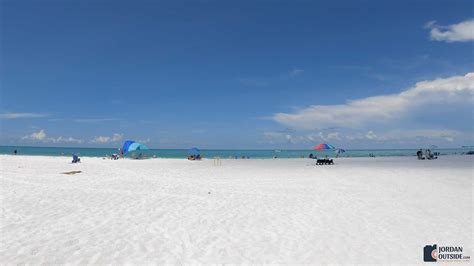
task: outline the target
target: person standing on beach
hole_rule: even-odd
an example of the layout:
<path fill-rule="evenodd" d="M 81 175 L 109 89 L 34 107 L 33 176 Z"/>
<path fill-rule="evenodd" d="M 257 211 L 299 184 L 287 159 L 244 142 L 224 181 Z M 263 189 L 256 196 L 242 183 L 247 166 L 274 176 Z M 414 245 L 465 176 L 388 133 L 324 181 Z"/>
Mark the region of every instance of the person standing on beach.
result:
<path fill-rule="evenodd" d="M 17 155 L 17 149 L 14 150 L 14 155 Z"/>

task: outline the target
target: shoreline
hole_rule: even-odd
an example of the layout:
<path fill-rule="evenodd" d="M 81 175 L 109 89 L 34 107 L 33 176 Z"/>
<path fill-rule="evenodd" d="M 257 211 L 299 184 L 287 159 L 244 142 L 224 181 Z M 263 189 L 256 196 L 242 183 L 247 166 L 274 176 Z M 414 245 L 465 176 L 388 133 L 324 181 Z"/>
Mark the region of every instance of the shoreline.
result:
<path fill-rule="evenodd" d="M 58 146 L 28 146 L 16 145 L 18 146 L 12 145 L 0 145 L 0 148 L 6 148 L 4 147 L 13 148 L 45 148 L 76 149 L 114 149 L 116 150 L 121 147 L 88 147 Z M 208 149 L 203 148 L 202 150 L 206 150 L 225 151 L 229 150 L 236 151 L 245 151 L 249 150 L 264 151 L 273 151 L 277 150 L 284 151 L 311 151 L 311 149 L 286 149 L 282 148 L 264 149 L 258 149 L 244 148 L 240 149 L 228 148 L 206 148 Z M 345 149 L 351 151 L 372 151 L 395 150 L 415 150 L 421 147 L 414 147 L 412 148 L 396 148 L 398 149 L 390 148 L 381 148 L 361 149 L 363 148 L 355 149 Z M 446 150 L 469 149 L 474 149 L 474 146 L 465 145 L 460 147 L 426 147 L 435 150 Z M 151 150 L 179 150 L 186 151 L 190 148 L 148 148 Z"/>
<path fill-rule="evenodd" d="M 412 157 L 416 158 L 416 155 L 388 155 L 384 156 L 383 155 L 379 156 L 372 157 L 368 156 L 341 156 L 337 157 L 333 156 L 327 156 L 330 158 L 337 159 L 337 160 L 341 159 L 370 158 L 372 159 L 377 158 L 407 158 Z M 270 158 L 266 157 L 262 158 L 257 157 L 241 158 L 219 157 L 220 160 L 285 160 L 292 159 L 290 160 L 301 159 L 306 159 L 311 160 L 307 157 L 284 157 Z M 67 158 L 71 158 L 73 155 L 54 155 L 16 154 L 0 154 L 0 156 L 22 157 L 38 157 Z M 135 161 L 145 160 L 164 159 L 170 159 L 187 160 L 187 157 L 153 157 L 142 159 L 135 159 L 126 157 L 118 159 L 123 161 L 123 159 Z M 472 156 L 474 160 L 474 156 L 469 154 L 441 154 L 437 158 L 459 156 L 459 157 Z M 94 156 L 82 155 L 79 153 L 79 158 L 95 158 L 106 159 L 110 160 L 110 154 L 109 157 L 103 156 Z M 201 158 L 204 160 L 213 160 L 215 157 L 206 157 L 205 155 Z M 324 155 L 319 157 L 324 158 Z"/>
<path fill-rule="evenodd" d="M 329 156 L 333 159 L 336 155 L 335 150 L 317 151 L 309 149 L 287 150 L 255 149 L 257 150 L 231 149 L 227 150 L 221 149 L 201 149 L 201 156 L 209 158 L 219 157 L 222 158 L 240 158 L 244 157 L 254 159 L 273 159 L 273 157 L 284 158 L 307 158 L 311 153 L 316 156 L 321 157 Z M 14 150 L 18 150 L 18 155 L 45 156 L 60 156 L 68 157 L 75 153 L 82 157 L 95 157 L 100 158 L 120 153 L 116 148 L 82 148 L 60 147 L 28 147 L 0 146 L 0 154 L 7 155 L 13 155 Z M 415 156 L 419 149 L 347 149 L 342 153 L 338 157 L 396 157 Z M 188 151 L 184 149 L 148 149 L 141 151 L 146 157 L 171 158 L 186 158 L 188 155 Z M 446 148 L 444 149 L 432 149 L 432 153 L 438 153 L 442 156 L 453 155 L 463 155 L 474 151 L 465 148 L 451 149 Z"/>

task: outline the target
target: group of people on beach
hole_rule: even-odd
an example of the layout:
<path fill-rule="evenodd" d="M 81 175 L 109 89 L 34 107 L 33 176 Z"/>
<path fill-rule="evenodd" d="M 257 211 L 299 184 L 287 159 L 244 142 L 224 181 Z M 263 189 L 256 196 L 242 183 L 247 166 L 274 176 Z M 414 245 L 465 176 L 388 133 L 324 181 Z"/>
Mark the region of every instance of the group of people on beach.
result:
<path fill-rule="evenodd" d="M 419 160 L 426 160 L 424 159 L 430 160 L 437 159 L 439 154 L 440 153 L 434 152 L 436 153 L 432 153 L 430 149 L 426 149 L 424 152 L 422 149 L 419 149 L 416 154 L 417 154 L 418 161 Z"/>
<path fill-rule="evenodd" d="M 202 158 L 200 154 L 196 154 L 198 155 L 190 155 L 186 158 L 189 160 L 194 160 L 192 161 L 197 160 L 201 160 Z"/>

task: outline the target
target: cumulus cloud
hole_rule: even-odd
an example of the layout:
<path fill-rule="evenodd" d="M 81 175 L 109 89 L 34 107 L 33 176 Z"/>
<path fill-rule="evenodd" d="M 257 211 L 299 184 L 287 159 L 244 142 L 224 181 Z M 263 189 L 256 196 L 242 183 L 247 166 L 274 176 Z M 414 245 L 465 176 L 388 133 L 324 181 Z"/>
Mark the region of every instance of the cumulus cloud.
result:
<path fill-rule="evenodd" d="M 263 135 L 263 142 L 272 144 L 279 143 L 296 143 L 297 141 L 293 138 L 291 134 L 282 132 L 264 132 Z"/>
<path fill-rule="evenodd" d="M 51 138 L 53 137 L 46 139 L 50 142 L 55 143 L 73 143 L 80 144 L 84 142 L 82 139 L 78 139 L 71 137 L 66 137 L 60 136 L 56 138 Z"/>
<path fill-rule="evenodd" d="M 327 134 L 326 138 L 329 140 L 340 140 L 340 133 L 338 132 L 331 132 Z"/>
<path fill-rule="evenodd" d="M 42 141 L 45 140 L 46 136 L 46 134 L 44 130 L 42 128 L 41 130 L 37 132 L 33 132 L 32 134 L 25 136 L 22 137 L 23 140 Z"/>
<path fill-rule="evenodd" d="M 147 139 L 139 139 L 138 142 L 142 144 L 146 144 L 151 142 L 151 139 L 149 138 L 145 138 Z"/>
<path fill-rule="evenodd" d="M 415 144 L 420 145 L 438 143 L 451 143 L 459 138 L 470 139 L 465 133 L 456 130 L 442 129 L 401 129 L 399 130 L 378 131 L 372 130 L 365 131 L 357 130 L 351 130 L 343 132 L 309 132 L 305 131 L 299 132 L 264 132 L 262 142 L 268 144 L 282 144 L 299 145 L 303 147 L 310 147 L 316 143 L 327 142 L 339 146 L 341 145 L 346 147 L 351 144 L 358 143 L 408 143 L 411 145 Z"/>
<path fill-rule="evenodd" d="M 463 135 L 463 133 L 455 130 L 443 129 L 415 129 L 411 130 L 395 130 L 382 133 L 377 135 L 370 131 L 365 135 L 367 139 L 383 141 L 398 140 L 432 140 L 436 139 L 441 140 L 445 140 L 449 142 L 453 142 L 455 138 Z"/>
<path fill-rule="evenodd" d="M 366 138 L 370 140 L 376 139 L 377 137 L 376 133 L 375 135 L 373 131 L 368 131 L 365 135 Z"/>
<path fill-rule="evenodd" d="M 439 25 L 438 26 L 434 20 L 429 22 L 424 26 L 430 30 L 430 38 L 437 41 L 456 42 L 465 42 L 474 40 L 474 19 L 470 19 L 459 23 L 446 26 Z"/>
<path fill-rule="evenodd" d="M 97 136 L 92 140 L 90 141 L 93 143 L 106 143 L 110 142 L 110 137 L 106 136 Z"/>
<path fill-rule="evenodd" d="M 116 134 L 113 134 L 111 141 L 114 142 L 121 141 L 123 138 L 123 134 L 119 134 L 115 133 Z"/>
<path fill-rule="evenodd" d="M 383 132 L 379 132 L 375 133 L 374 131 L 370 130 L 365 133 L 355 132 L 357 133 L 346 133 L 344 137 L 348 140 L 361 140 L 384 141 L 410 141 L 431 140 L 444 140 L 450 142 L 454 141 L 455 139 L 464 135 L 464 133 L 455 130 L 445 129 L 404 129 L 402 130 L 391 130 Z"/>
<path fill-rule="evenodd" d="M 123 138 L 123 134 L 120 134 L 116 133 L 111 136 L 95 136 L 91 141 L 91 143 L 98 143 L 100 144 L 117 142 L 121 141 Z"/>
<path fill-rule="evenodd" d="M 4 113 L 0 114 L 0 119 L 5 119 L 9 120 L 13 119 L 30 118 L 37 118 L 46 117 L 47 115 L 48 114 L 36 113 L 15 113 L 7 112 L 9 113 Z"/>
<path fill-rule="evenodd" d="M 36 142 L 53 143 L 76 143 L 78 144 L 83 143 L 83 140 L 74 138 L 72 137 L 65 137 L 61 136 L 57 137 L 47 137 L 47 135 L 44 130 L 45 129 L 42 129 L 37 132 L 33 132 L 32 134 L 24 136 L 20 139 L 24 140 Z"/>
<path fill-rule="evenodd" d="M 271 132 L 263 132 L 263 142 L 270 144 L 279 144 L 283 143 L 294 144 L 312 144 L 316 142 L 337 141 L 341 140 L 341 132 L 330 132 L 328 133 L 320 132 L 275 132 L 269 131 Z"/>
<path fill-rule="evenodd" d="M 313 129 L 317 127 L 331 127 L 360 128 L 370 123 L 378 122 L 387 123 L 407 117 L 411 112 L 417 108 L 434 104 L 461 103 L 466 103 L 470 104 L 474 103 L 474 73 L 469 73 L 463 76 L 455 76 L 447 78 L 419 82 L 413 87 L 396 94 L 375 96 L 346 102 L 345 104 L 333 105 L 315 105 L 304 108 L 291 113 L 277 113 L 272 116 L 273 120 L 283 125 L 297 129 Z"/>

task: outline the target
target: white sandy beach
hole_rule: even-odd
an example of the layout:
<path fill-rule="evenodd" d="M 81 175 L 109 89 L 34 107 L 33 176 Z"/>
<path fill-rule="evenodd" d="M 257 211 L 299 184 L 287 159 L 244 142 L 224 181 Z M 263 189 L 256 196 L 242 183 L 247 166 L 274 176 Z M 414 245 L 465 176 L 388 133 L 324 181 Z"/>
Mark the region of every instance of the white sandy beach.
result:
<path fill-rule="evenodd" d="M 465 254 L 472 256 L 473 170 L 474 156 L 446 156 L 434 161 L 418 161 L 415 157 L 369 158 L 348 158 L 336 159 L 336 166 L 316 166 L 308 159 L 247 160 L 224 160 L 221 167 L 213 166 L 213 160 L 191 161 L 176 159 L 122 160 L 114 161 L 97 158 L 83 158 L 81 164 L 71 164 L 68 157 L 16 156 L 1 155 L 0 160 L 1 165 L 0 264 L 25 264 L 184 263 L 408 263 L 423 264 L 423 247 L 428 244 L 462 245 L 466 249 Z M 60 172 L 80 170 L 79 174 L 65 175 Z"/>

